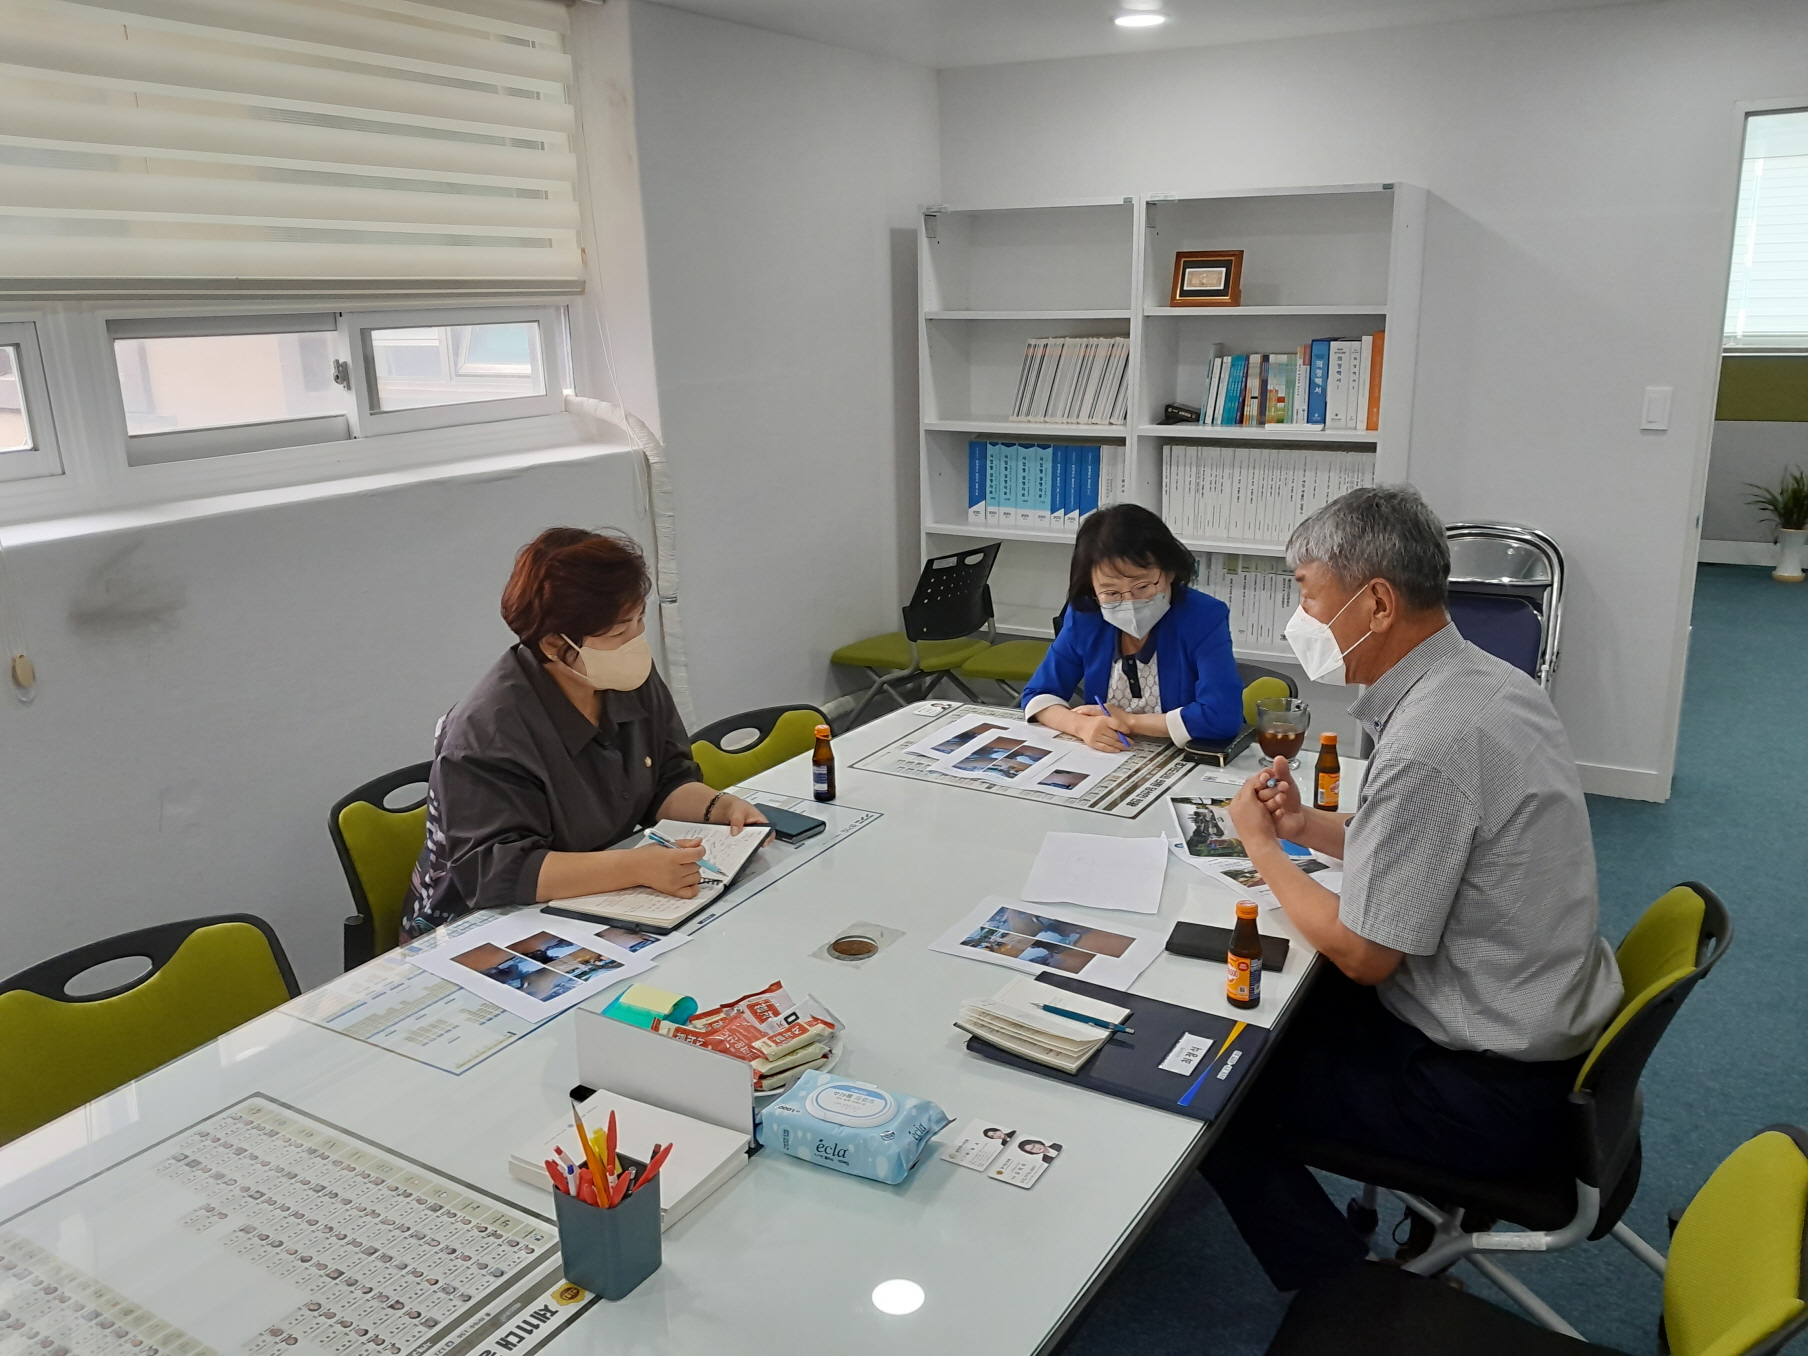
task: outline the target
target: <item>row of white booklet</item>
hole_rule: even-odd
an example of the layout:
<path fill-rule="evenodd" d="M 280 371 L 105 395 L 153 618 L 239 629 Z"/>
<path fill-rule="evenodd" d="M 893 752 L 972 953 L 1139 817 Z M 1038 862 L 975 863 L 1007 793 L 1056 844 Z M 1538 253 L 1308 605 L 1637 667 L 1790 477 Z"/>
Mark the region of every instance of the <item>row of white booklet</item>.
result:
<path fill-rule="evenodd" d="M 1301 520 L 1345 493 L 1375 483 L 1375 457 L 1372 453 L 1185 444 L 1166 444 L 1162 458 L 1162 517 L 1181 538 L 1212 538 L 1282 543 Z"/>
<path fill-rule="evenodd" d="M 1034 337 L 1027 344 L 1010 418 L 1014 420 L 1119 425 L 1127 422 L 1129 339 L 1123 336 Z"/>
<path fill-rule="evenodd" d="M 1202 556 L 1198 587 L 1229 605 L 1233 644 L 1240 648 L 1287 651 L 1284 628 L 1299 602 L 1298 588 L 1282 557 L 1210 553 Z"/>

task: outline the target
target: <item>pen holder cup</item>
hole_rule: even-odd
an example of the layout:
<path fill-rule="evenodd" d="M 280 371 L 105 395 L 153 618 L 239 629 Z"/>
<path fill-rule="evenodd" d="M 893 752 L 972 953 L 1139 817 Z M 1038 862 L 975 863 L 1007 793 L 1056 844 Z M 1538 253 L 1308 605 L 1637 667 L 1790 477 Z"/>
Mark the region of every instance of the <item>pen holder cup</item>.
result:
<path fill-rule="evenodd" d="M 659 1177 L 654 1178 L 611 1210 L 589 1205 L 561 1191 L 554 1194 L 565 1279 L 609 1301 L 621 1300 L 658 1269 L 662 1263 Z M 618 1155 L 622 1164 L 641 1168 L 640 1164 Z"/>

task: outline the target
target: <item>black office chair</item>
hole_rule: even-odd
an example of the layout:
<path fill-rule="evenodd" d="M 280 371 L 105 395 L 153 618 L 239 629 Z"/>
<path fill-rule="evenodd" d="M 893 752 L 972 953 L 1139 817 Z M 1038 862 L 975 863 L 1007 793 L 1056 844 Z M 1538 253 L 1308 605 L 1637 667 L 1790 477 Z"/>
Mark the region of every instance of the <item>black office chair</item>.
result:
<path fill-rule="evenodd" d="M 869 703 L 883 692 L 902 706 L 932 694 L 942 681 L 950 682 L 972 703 L 979 699 L 954 671 L 984 651 L 996 637 L 988 580 L 1001 544 L 992 543 L 971 550 L 931 559 L 924 566 L 910 602 L 901 610 L 905 630 L 870 637 L 835 650 L 831 663 L 866 669 L 875 679 L 847 721 L 847 729 L 855 728 Z M 907 700 L 896 689 L 921 682 L 920 690 Z M 983 628 L 984 638 L 974 635 Z"/>
<path fill-rule="evenodd" d="M 1453 623 L 1467 641 L 1525 671 L 1548 690 L 1558 661 L 1564 574 L 1563 555 L 1552 539 L 1536 529 L 1505 523 L 1470 522 L 1451 524 L 1446 529 L 1452 560 L 1449 587 L 1449 609 Z"/>
<path fill-rule="evenodd" d="M 1388 1190 L 1436 1230 L 1429 1247 L 1405 1266 L 1412 1273 L 1430 1276 L 1466 1259 L 1548 1329 L 1575 1337 L 1575 1330 L 1513 1275 L 1484 1255 L 1490 1252 L 1555 1251 L 1610 1235 L 1661 1275 L 1664 1259 L 1621 1222 L 1640 1179 L 1642 1103 L 1640 1075 L 1654 1048 L 1687 996 L 1730 947 L 1734 929 L 1724 904 L 1706 885 L 1685 881 L 1654 902 L 1621 942 L 1617 954 L 1625 990 L 1621 1009 L 1598 1040 L 1569 1097 L 1572 1110 L 1571 1158 L 1547 1171 L 1516 1180 L 1471 1180 L 1438 1168 L 1325 1140 L 1297 1146 L 1310 1166 L 1367 1183 L 1362 1200 L 1350 1204 L 1351 1220 L 1365 1234 L 1374 1228 L 1376 1187 Z M 1475 1217 L 1520 1225 L 1524 1232 L 1464 1228 Z"/>

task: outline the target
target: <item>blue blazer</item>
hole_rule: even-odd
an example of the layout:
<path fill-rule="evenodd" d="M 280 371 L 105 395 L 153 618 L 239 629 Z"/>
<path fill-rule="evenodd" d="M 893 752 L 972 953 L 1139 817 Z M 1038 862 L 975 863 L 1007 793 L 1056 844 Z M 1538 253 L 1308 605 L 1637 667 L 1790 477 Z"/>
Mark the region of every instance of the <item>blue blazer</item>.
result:
<path fill-rule="evenodd" d="M 1162 711 L 1180 708 L 1182 721 L 1194 739 L 1230 739 L 1242 726 L 1242 687 L 1233 653 L 1227 604 L 1190 586 L 1157 624 L 1147 639 L 1155 645 Z M 1021 695 L 1024 704 L 1044 693 L 1069 702 L 1078 687 L 1083 702 L 1106 698 L 1120 632 L 1096 611 L 1078 611 L 1070 607 L 1065 611 L 1061 631 Z"/>

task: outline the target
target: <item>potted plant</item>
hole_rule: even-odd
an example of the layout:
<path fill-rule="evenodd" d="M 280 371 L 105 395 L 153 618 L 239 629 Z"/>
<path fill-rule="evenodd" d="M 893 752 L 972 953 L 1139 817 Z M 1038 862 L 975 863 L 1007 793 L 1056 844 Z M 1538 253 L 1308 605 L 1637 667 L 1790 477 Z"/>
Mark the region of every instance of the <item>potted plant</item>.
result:
<path fill-rule="evenodd" d="M 1781 582 L 1804 582 L 1804 541 L 1808 539 L 1808 478 L 1798 466 L 1785 471 L 1776 489 L 1769 489 L 1754 483 L 1747 484 L 1755 493 L 1748 497 L 1748 503 L 1774 522 L 1780 549 L 1779 560 L 1772 577 Z"/>

